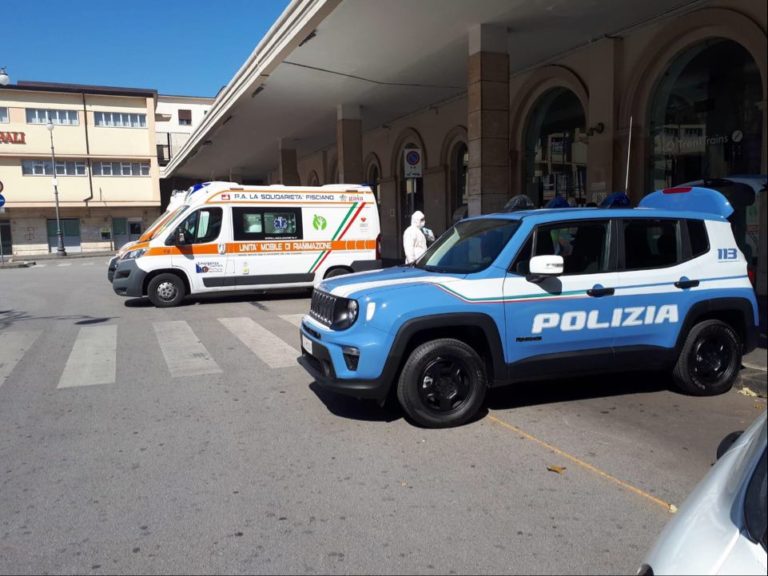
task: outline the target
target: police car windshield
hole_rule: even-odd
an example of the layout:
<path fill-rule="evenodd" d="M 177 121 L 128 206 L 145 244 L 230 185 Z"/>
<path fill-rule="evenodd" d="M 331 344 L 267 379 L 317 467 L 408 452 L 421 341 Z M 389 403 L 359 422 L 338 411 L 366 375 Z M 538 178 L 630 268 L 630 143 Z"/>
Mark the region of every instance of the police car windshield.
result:
<path fill-rule="evenodd" d="M 151 240 L 157 237 L 173 222 L 177 219 L 177 217 L 189 207 L 188 205 L 182 205 L 177 208 L 171 213 L 167 216 L 166 220 L 159 225 L 156 230 L 154 230 L 150 239 Z"/>
<path fill-rule="evenodd" d="M 520 220 L 515 220 L 486 218 L 460 222 L 440 237 L 417 261 L 414 266 L 423 270 L 445 273 L 468 274 L 485 269 L 496 259 L 520 225 Z"/>

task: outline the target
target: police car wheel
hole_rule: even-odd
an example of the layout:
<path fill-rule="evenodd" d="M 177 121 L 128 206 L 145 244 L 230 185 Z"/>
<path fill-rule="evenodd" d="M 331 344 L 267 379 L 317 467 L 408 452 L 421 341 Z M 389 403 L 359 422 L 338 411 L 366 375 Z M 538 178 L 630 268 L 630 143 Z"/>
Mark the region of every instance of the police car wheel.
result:
<path fill-rule="evenodd" d="M 170 307 L 177 306 L 183 299 L 185 295 L 185 287 L 181 278 L 174 274 L 164 273 L 156 276 L 150 280 L 147 290 L 148 299 L 157 307 Z"/>
<path fill-rule="evenodd" d="M 703 396 L 720 394 L 730 390 L 741 366 L 742 349 L 739 337 L 733 328 L 727 324 L 718 320 L 706 320 L 694 326 L 689 333 L 675 367 L 673 373 L 676 384 L 682 391 L 692 395 Z"/>
<path fill-rule="evenodd" d="M 416 423 L 426 427 L 437 428 L 457 426 L 465 423 L 475 416 L 483 404 L 487 387 L 484 362 L 473 348 L 461 341 L 453 339 L 439 339 L 419 345 L 410 355 L 400 375 L 397 387 L 398 401 L 408 416 Z"/>

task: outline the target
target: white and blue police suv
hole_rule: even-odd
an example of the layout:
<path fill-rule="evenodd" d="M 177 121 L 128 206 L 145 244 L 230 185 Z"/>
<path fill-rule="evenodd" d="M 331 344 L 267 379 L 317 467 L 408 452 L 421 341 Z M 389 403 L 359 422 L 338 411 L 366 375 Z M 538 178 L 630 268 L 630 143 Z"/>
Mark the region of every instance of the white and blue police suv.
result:
<path fill-rule="evenodd" d="M 464 219 L 442 235 L 414 265 L 326 280 L 314 290 L 310 310 L 301 324 L 302 355 L 298 360 L 320 385 L 338 393 L 384 401 L 393 391 L 408 416 L 419 425 L 444 428 L 465 423 L 479 412 L 488 388 L 516 382 L 613 371 L 668 370 L 681 390 L 694 395 L 715 395 L 730 390 L 740 368 L 742 355 L 756 347 L 758 316 L 756 298 L 747 274 L 747 262 L 736 244 L 728 218 L 733 209 L 722 194 L 706 188 L 686 187 L 661 190 L 645 197 L 636 209 L 569 208 L 522 211 Z"/>

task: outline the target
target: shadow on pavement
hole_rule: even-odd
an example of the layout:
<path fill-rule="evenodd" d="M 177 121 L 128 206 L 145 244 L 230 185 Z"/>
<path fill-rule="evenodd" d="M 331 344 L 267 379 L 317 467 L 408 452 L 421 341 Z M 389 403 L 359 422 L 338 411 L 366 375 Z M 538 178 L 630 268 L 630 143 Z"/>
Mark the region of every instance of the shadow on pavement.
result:
<path fill-rule="evenodd" d="M 486 402 L 487 406 L 492 409 L 509 409 L 530 406 L 616 396 L 653 393 L 668 390 L 675 390 L 671 375 L 664 373 L 650 372 L 646 373 L 622 373 L 578 378 L 519 383 L 490 390 Z"/>
<path fill-rule="evenodd" d="M 88 325 L 97 324 L 109 321 L 113 317 L 103 317 L 99 318 L 89 318 L 85 319 L 75 322 L 75 324 L 80 325 Z"/>
<path fill-rule="evenodd" d="M 489 410 L 502 410 L 523 407 L 635 394 L 646 394 L 675 389 L 671 376 L 665 373 L 626 373 L 592 377 L 520 383 L 489 390 L 485 405 L 469 423 L 481 420 L 487 416 Z M 334 393 L 313 382 L 309 387 L 333 414 L 344 418 L 356 420 L 391 422 L 405 417 L 395 399 L 389 399 L 383 408 L 374 401 L 357 399 Z"/>
<path fill-rule="evenodd" d="M 19 322 L 38 320 L 66 320 L 64 321 L 74 320 L 76 325 L 85 325 L 102 323 L 119 317 L 94 317 L 87 315 L 69 315 L 47 316 L 33 316 L 24 311 L 14 310 L 10 309 L 8 310 L 0 310 L 0 329 L 9 328 Z"/>
<path fill-rule="evenodd" d="M 153 307 L 152 303 L 150 302 L 148 298 L 132 298 L 124 301 L 124 306 L 130 308 L 148 308 Z"/>
<path fill-rule="evenodd" d="M 338 394 L 325 390 L 314 381 L 309 387 L 325 405 L 330 412 L 337 416 L 348 419 L 366 421 L 392 422 L 404 417 L 397 404 L 387 402 L 383 408 L 377 402 L 370 400 L 362 400 Z"/>

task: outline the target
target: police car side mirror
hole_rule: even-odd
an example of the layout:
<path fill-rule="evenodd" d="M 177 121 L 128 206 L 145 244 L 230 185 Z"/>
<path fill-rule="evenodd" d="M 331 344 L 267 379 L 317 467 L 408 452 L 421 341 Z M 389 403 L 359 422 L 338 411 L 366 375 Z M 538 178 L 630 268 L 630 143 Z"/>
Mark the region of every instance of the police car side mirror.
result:
<path fill-rule="evenodd" d="M 526 278 L 528 281 L 536 283 L 542 281 L 548 277 L 556 276 L 562 274 L 564 269 L 564 261 L 562 256 L 556 255 L 544 255 L 532 257 L 529 262 L 529 272 Z"/>

